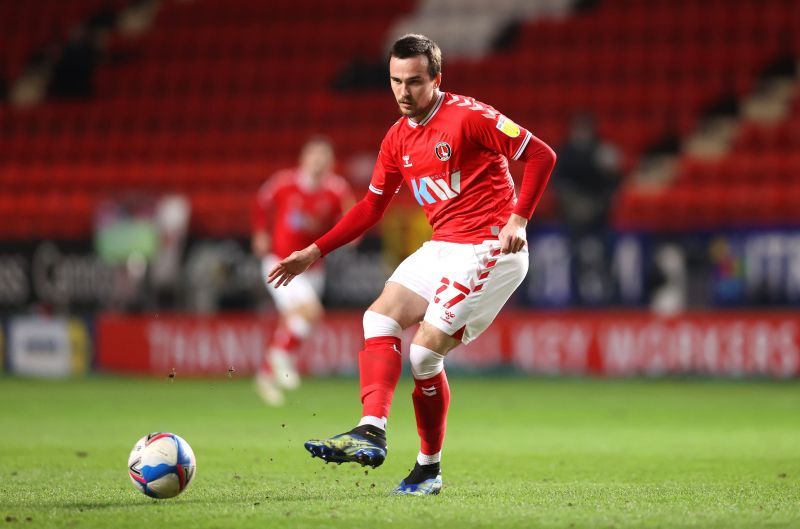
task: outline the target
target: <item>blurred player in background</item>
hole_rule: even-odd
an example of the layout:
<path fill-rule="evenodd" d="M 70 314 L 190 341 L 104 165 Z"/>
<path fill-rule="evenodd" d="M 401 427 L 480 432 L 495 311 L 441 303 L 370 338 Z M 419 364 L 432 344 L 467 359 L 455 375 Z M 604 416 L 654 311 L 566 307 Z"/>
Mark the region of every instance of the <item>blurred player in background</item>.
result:
<path fill-rule="evenodd" d="M 263 278 L 282 259 L 289 255 L 300 241 L 310 244 L 328 230 L 353 203 L 350 187 L 343 178 L 333 173 L 334 153 L 332 143 L 324 137 L 313 137 L 301 149 L 299 167 L 278 172 L 262 185 L 257 195 L 252 220 L 252 250 L 262 261 Z M 278 326 L 256 376 L 256 385 L 261 396 L 268 404 L 279 405 L 283 403 L 283 390 L 296 389 L 301 382 L 292 356 L 324 312 L 320 299 L 324 288 L 324 270 L 320 263 L 309 270 L 303 277 L 282 289 L 267 288 L 280 315 Z"/>
<path fill-rule="evenodd" d="M 421 444 L 415 467 L 393 492 L 397 494 L 421 495 L 438 493 L 442 485 L 440 462 L 451 392 L 444 371 L 444 356 L 460 343 L 470 343 L 486 329 L 526 275 L 529 261 L 526 239 L 526 225 L 555 165 L 555 153 L 546 144 L 491 107 L 467 97 L 441 91 L 441 52 L 436 44 L 422 35 L 407 35 L 395 42 L 390 52 L 389 80 L 402 117 L 390 128 L 383 141 L 367 194 L 329 232 L 301 251 L 295 252 L 272 268 L 267 281 L 291 287 L 298 276 L 321 257 L 363 233 L 378 221 L 404 179 L 424 210 L 434 231 L 433 238 L 398 266 L 383 291 L 364 316 L 365 347 L 358 355 L 363 415 L 356 429 L 327 439 L 309 441 L 304 445 L 314 455 L 333 462 L 357 462 L 377 468 L 386 457 L 386 425 L 393 394 L 401 372 L 400 342 L 401 330 L 422 322 L 410 346 L 410 362 L 415 384 L 412 397 Z M 518 199 L 508 167 L 508 159 L 526 161 Z"/>

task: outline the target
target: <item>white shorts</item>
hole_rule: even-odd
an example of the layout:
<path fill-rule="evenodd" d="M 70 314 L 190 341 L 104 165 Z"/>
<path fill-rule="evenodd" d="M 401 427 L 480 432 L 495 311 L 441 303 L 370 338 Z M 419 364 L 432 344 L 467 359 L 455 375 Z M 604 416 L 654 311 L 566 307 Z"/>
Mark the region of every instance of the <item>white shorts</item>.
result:
<path fill-rule="evenodd" d="M 289 312 L 300 306 L 310 303 L 319 303 L 324 289 L 324 269 L 320 266 L 312 267 L 305 272 L 293 278 L 289 284 L 276 289 L 273 285 L 265 283 L 269 272 L 281 259 L 271 254 L 262 259 L 262 279 L 279 312 L 284 313 Z"/>
<path fill-rule="evenodd" d="M 469 244 L 429 241 L 402 262 L 388 280 L 400 284 L 429 301 L 424 320 L 449 335 L 461 340 L 465 344 L 475 339 L 489 326 L 511 295 L 522 282 L 528 270 L 529 262 L 527 246 L 516 254 L 501 254 L 499 240 L 487 240 L 480 244 Z"/>

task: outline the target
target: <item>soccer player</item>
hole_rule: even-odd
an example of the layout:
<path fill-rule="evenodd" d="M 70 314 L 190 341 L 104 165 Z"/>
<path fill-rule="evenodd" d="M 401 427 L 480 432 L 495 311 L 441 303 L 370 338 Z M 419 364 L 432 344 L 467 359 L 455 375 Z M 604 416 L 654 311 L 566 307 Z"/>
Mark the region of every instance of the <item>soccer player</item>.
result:
<path fill-rule="evenodd" d="M 322 137 L 313 137 L 305 144 L 300 153 L 299 167 L 278 172 L 262 185 L 256 198 L 252 219 L 252 250 L 262 261 L 263 276 L 282 259 L 289 255 L 297 243 L 310 244 L 323 234 L 353 203 L 350 187 L 343 178 L 333 173 L 334 151 L 330 141 Z M 324 285 L 324 270 L 320 263 L 286 288 L 277 290 L 267 286 L 280 315 L 278 326 L 256 375 L 256 387 L 264 400 L 271 405 L 281 405 L 284 399 L 283 390 L 297 388 L 301 382 L 294 364 L 293 354 L 323 314 L 323 308 L 320 299 Z"/>
<path fill-rule="evenodd" d="M 393 492 L 397 494 L 422 495 L 438 493 L 442 486 L 440 465 L 450 394 L 443 358 L 458 344 L 471 342 L 487 328 L 526 274 L 529 263 L 525 227 L 554 167 L 556 156 L 550 147 L 492 107 L 472 98 L 441 91 L 441 49 L 425 36 L 410 34 L 398 39 L 391 48 L 389 60 L 390 85 L 402 116 L 389 130 L 383 140 L 367 194 L 330 231 L 305 248 L 280 261 L 269 273 L 268 281 L 278 287 L 292 284 L 296 277 L 323 256 L 357 236 L 377 222 L 403 180 L 423 208 L 433 229 L 433 237 L 398 266 L 387 282 L 382 293 L 363 316 L 365 348 L 358 354 L 363 415 L 357 427 L 345 433 L 304 443 L 312 455 L 334 462 L 357 462 L 377 468 L 386 458 L 386 424 L 394 392 L 401 372 L 400 339 L 402 329 L 421 323 L 410 345 L 410 363 L 415 385 L 412 395 L 421 447 L 413 470 Z M 507 160 L 525 160 L 520 193 L 517 199 Z"/>

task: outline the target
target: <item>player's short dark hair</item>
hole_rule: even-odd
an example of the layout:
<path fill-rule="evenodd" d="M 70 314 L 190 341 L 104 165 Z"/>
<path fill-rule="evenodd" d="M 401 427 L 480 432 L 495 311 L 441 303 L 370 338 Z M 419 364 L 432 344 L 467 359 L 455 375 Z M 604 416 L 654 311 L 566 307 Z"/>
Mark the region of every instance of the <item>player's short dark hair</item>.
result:
<path fill-rule="evenodd" d="M 440 48 L 434 41 L 423 35 L 419 34 L 406 34 L 395 41 L 390 50 L 389 58 L 394 57 L 401 59 L 411 58 L 420 55 L 426 56 L 428 60 L 428 72 L 432 80 L 442 71 L 442 56 Z"/>

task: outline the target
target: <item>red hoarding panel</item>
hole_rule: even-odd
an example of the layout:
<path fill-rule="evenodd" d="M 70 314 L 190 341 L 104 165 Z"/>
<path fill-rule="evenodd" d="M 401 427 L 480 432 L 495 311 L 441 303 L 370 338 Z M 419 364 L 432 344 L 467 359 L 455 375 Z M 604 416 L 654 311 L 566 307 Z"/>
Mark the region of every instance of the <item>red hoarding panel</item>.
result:
<path fill-rule="evenodd" d="M 501 314 L 489 329 L 472 344 L 458 348 L 448 355 L 447 364 L 452 367 L 484 369 L 508 364 L 524 372 L 549 375 L 584 374 L 615 376 L 694 374 L 732 377 L 745 376 L 794 377 L 800 375 L 800 317 L 793 313 L 689 313 L 670 319 L 635 312 L 547 314 L 543 313 L 509 312 Z M 239 374 L 251 374 L 257 367 L 275 328 L 275 318 L 250 315 L 197 317 L 175 315 L 155 317 L 102 316 L 98 323 L 98 367 L 102 370 L 165 376 L 173 370 L 184 375 L 223 376 L 231 367 Z M 305 373 L 324 375 L 356 372 L 357 354 L 362 345 L 361 313 L 329 313 L 298 353 L 299 368 Z M 411 328 L 404 333 L 403 346 L 405 353 L 415 330 Z"/>
<path fill-rule="evenodd" d="M 692 313 L 672 318 L 661 318 L 646 314 L 632 313 L 614 313 L 602 315 L 570 314 L 551 317 L 514 315 L 515 324 L 511 352 L 511 363 L 525 372 L 552 374 L 574 374 L 589 373 L 613 376 L 685 374 L 705 374 L 731 377 L 756 375 L 785 378 L 800 375 L 800 319 L 796 314 L 756 313 Z"/>
<path fill-rule="evenodd" d="M 150 346 L 147 339 L 147 333 L 145 320 L 126 316 L 103 316 L 97 321 L 96 332 L 96 364 L 103 370 L 117 372 L 140 373 L 150 373 Z"/>
<path fill-rule="evenodd" d="M 245 315 L 237 316 L 200 316 L 164 315 L 156 317 L 102 316 L 97 325 L 98 355 L 97 367 L 104 371 L 142 373 L 167 376 L 172 370 L 183 375 L 225 375 L 232 368 L 238 374 L 252 374 L 260 363 L 276 324 L 276 319 Z M 353 371 L 354 363 L 363 341 L 360 315 L 348 314 L 330 314 L 323 325 L 318 325 L 299 353 L 300 367 L 303 372 L 315 374 L 327 374 Z"/>

